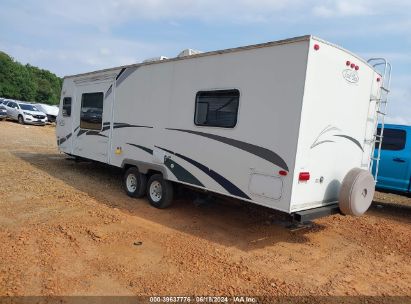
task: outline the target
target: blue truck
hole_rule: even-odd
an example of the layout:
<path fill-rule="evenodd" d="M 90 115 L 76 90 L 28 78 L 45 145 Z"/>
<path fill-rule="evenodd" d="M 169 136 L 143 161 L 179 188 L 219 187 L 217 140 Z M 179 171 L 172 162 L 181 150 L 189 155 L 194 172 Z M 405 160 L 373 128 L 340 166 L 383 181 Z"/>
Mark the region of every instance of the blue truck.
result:
<path fill-rule="evenodd" d="M 384 128 L 377 181 L 377 188 L 385 190 L 391 190 L 409 193 L 411 192 L 411 126 L 389 124 L 385 124 Z M 378 157 L 378 143 L 376 143 L 374 157 Z M 373 173 L 375 176 L 375 166 L 373 169 Z M 380 134 L 380 125 L 379 127 L 378 134 Z"/>

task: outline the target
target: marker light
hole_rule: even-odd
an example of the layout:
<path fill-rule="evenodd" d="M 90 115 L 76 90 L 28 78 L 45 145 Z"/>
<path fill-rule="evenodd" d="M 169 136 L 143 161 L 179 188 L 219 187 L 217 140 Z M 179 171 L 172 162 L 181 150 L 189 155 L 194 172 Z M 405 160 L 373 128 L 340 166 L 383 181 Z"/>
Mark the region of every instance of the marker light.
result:
<path fill-rule="evenodd" d="M 280 170 L 279 173 L 279 175 L 283 176 L 287 176 L 288 172 L 287 174 L 287 171 L 283 170 Z"/>
<path fill-rule="evenodd" d="M 377 82 L 380 82 L 381 78 L 379 77 L 377 77 Z"/>
<path fill-rule="evenodd" d="M 359 66 L 355 66 L 355 70 L 359 70 Z"/>
<path fill-rule="evenodd" d="M 350 61 L 346 61 L 346 66 L 350 66 L 351 62 Z"/>
<path fill-rule="evenodd" d="M 308 172 L 300 172 L 299 175 L 299 181 L 308 181 L 310 178 L 310 173 Z"/>
<path fill-rule="evenodd" d="M 355 66 L 354 62 L 353 64 L 352 62 L 350 66 L 352 67 L 350 68 L 352 68 L 356 67 Z"/>
<path fill-rule="evenodd" d="M 317 44 L 314 45 L 314 50 L 318 51 L 320 48 L 321 47 Z"/>

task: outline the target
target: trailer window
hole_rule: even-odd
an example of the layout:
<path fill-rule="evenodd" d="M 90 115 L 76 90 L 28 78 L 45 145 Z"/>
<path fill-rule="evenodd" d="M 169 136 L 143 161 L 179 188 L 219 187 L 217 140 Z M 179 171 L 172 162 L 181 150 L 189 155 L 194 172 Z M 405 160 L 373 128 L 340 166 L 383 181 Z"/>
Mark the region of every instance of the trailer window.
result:
<path fill-rule="evenodd" d="M 404 149 L 406 141 L 406 131 L 404 130 L 385 128 L 384 130 L 382 143 L 381 150 L 400 150 Z M 381 130 L 379 127 L 378 130 L 378 136 L 381 132 Z M 376 149 L 378 149 L 378 143 L 376 143 Z"/>
<path fill-rule="evenodd" d="M 85 129 L 98 130 L 102 130 L 103 101 L 103 97 L 105 95 L 101 92 L 96 93 L 86 93 L 82 94 L 81 106 L 80 119 L 80 128 Z"/>
<path fill-rule="evenodd" d="M 194 121 L 197 126 L 208 126 L 229 128 L 233 128 L 237 122 L 239 99 L 240 94 L 239 91 L 234 89 L 234 90 L 201 91 L 197 93 L 196 97 L 195 114 Z"/>
<path fill-rule="evenodd" d="M 70 117 L 71 115 L 71 111 L 72 101 L 71 97 L 64 97 L 63 102 L 63 109 L 62 113 L 63 117 Z"/>

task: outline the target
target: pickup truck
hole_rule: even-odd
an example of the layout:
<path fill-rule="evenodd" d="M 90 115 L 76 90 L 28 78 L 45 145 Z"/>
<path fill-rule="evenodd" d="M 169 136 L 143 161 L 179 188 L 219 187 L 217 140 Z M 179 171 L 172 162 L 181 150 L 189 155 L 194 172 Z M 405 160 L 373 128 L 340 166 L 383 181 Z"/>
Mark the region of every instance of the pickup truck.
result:
<path fill-rule="evenodd" d="M 411 192 L 411 126 L 388 124 L 386 124 L 384 128 L 377 181 L 377 188 L 385 190 L 391 190 L 409 193 Z M 374 157 L 377 157 L 378 153 L 378 143 L 376 143 Z M 375 168 L 373 168 L 373 173 L 375 176 Z M 380 134 L 380 125 L 379 127 L 378 134 Z"/>

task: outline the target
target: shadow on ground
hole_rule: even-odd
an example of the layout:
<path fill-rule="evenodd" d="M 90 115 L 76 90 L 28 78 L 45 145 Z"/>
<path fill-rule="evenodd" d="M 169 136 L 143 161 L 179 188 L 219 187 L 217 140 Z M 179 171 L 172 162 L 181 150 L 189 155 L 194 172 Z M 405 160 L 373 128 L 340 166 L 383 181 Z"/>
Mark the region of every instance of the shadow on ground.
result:
<path fill-rule="evenodd" d="M 313 223 L 301 229 L 294 230 L 287 227 L 291 224 L 289 216 L 271 209 L 244 202 L 219 198 L 213 200 L 213 202 L 200 205 L 195 204 L 193 198 L 185 198 L 177 197 L 170 209 L 160 210 L 151 207 L 146 199 L 132 199 L 127 196 L 121 186 L 122 174 L 121 169 L 94 162 L 77 162 L 70 160 L 59 154 L 45 154 L 14 152 L 14 155 L 72 187 L 93 197 L 100 203 L 104 204 L 111 208 L 117 208 L 130 214 L 197 237 L 221 244 L 228 247 L 233 246 L 245 251 L 253 250 L 273 245 L 280 242 L 295 243 L 303 243 L 308 241 L 306 234 L 310 232 L 317 232 L 326 228 L 321 225 Z M 182 194 L 191 193 L 189 189 L 183 188 Z"/>

